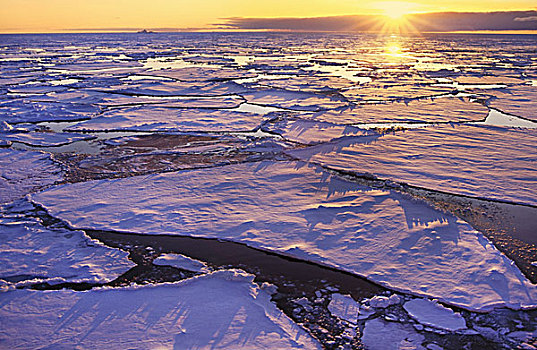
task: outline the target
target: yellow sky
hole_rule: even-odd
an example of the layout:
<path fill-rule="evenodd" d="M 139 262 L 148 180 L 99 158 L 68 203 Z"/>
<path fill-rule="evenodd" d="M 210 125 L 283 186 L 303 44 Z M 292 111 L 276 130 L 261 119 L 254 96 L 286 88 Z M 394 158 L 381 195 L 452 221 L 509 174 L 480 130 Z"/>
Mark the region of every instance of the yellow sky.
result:
<path fill-rule="evenodd" d="M 53 32 L 80 31 L 103 28 L 110 29 L 115 28 L 119 30 L 127 28 L 203 28 L 215 23 L 221 23 L 223 18 L 232 17 L 311 17 L 358 14 L 383 14 L 387 8 L 398 6 L 410 12 L 471 11 L 525 10 L 535 9 L 535 0 L 432 0 L 398 1 L 338 0 L 273 0 L 269 1 L 253 0 L 196 0 L 192 1 L 182 0 L 0 0 L 0 32 Z"/>

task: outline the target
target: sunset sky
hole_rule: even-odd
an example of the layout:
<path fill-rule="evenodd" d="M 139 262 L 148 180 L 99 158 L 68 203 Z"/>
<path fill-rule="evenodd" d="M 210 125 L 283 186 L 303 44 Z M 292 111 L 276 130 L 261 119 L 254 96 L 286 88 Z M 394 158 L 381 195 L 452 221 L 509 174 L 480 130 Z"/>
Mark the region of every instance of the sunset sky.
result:
<path fill-rule="evenodd" d="M 211 28 L 214 23 L 222 23 L 223 19 L 234 17 L 258 18 L 297 17 L 318 17 L 369 14 L 392 14 L 399 12 L 409 13 L 421 12 L 468 11 L 475 12 L 527 10 L 534 10 L 536 6 L 535 0 L 419 0 L 415 1 L 319 0 L 276 0 L 268 1 L 232 0 L 113 0 L 0 0 L 0 32 L 64 32 L 102 30 L 118 31 L 144 28 L 163 29 Z"/>

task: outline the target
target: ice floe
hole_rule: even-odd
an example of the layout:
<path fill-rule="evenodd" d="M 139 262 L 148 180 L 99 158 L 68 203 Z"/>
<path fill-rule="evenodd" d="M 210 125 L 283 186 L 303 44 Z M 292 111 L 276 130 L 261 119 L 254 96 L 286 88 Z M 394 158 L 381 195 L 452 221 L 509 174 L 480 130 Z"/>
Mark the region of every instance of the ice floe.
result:
<path fill-rule="evenodd" d="M 537 177 L 537 156 L 534 151 L 537 147 L 537 131 L 533 129 L 522 129 L 472 125 L 449 126 L 415 129 L 383 135 L 372 142 L 367 138 L 346 139 L 332 144 L 326 144 L 289 152 L 293 156 L 327 166 L 331 168 L 354 172 L 360 174 L 369 173 L 383 179 L 388 179 L 430 189 L 463 195 L 533 205 L 537 205 L 537 185 L 535 181 Z"/>
<path fill-rule="evenodd" d="M 421 345 L 425 340 L 424 336 L 416 332 L 412 326 L 393 322 L 388 322 L 378 318 L 367 321 L 363 331 L 363 335 L 361 339 L 366 350 L 397 350 L 406 349 L 425 350 L 425 347 Z"/>
<path fill-rule="evenodd" d="M 50 229 L 42 226 L 38 220 L 29 218 L 18 218 L 2 217 L 0 221 L 0 263 L 2 267 L 0 274 L 0 279 L 16 284 L 29 284 L 45 282 L 51 284 L 69 282 L 106 283 L 116 278 L 136 265 L 127 259 L 128 254 L 120 250 L 108 247 L 90 238 L 80 231 L 67 230 L 60 228 Z"/>
<path fill-rule="evenodd" d="M 360 136 L 366 136 L 379 135 L 373 131 L 365 130 L 354 126 L 333 124 L 324 122 L 319 122 L 308 120 L 294 119 L 284 119 L 273 124 L 266 125 L 262 129 L 272 133 L 275 133 L 280 135 L 287 140 L 307 144 L 312 144 L 332 141 L 332 140 L 343 137 Z"/>
<path fill-rule="evenodd" d="M 328 306 L 328 308 L 332 315 L 349 322 L 353 324 L 357 324 L 358 316 L 360 309 L 360 304 L 353 299 L 350 295 L 344 295 L 337 293 L 331 295 L 331 300 Z"/>
<path fill-rule="evenodd" d="M 485 119 L 489 112 L 488 108 L 477 103 L 470 103 L 468 99 L 449 97 L 430 100 L 418 100 L 406 102 L 401 102 L 374 104 L 366 104 L 341 110 L 333 111 L 320 112 L 312 114 L 303 114 L 301 117 L 325 122 L 343 124 L 382 123 L 399 122 L 405 123 L 442 122 L 453 122 L 480 121 Z"/>
<path fill-rule="evenodd" d="M 213 131 L 219 132 L 228 131 L 252 131 L 258 127 L 264 119 L 262 115 L 251 113 L 239 112 L 232 110 L 198 109 L 184 109 L 160 107 L 150 105 L 148 106 L 133 107 L 124 109 L 115 109 L 108 111 L 93 119 L 80 123 L 68 128 L 71 131 L 109 131 L 113 130 L 130 131 Z"/>
<path fill-rule="evenodd" d="M 198 260 L 185 256 L 186 255 L 167 253 L 169 254 L 162 254 L 152 262 L 156 265 L 170 266 L 195 272 L 199 272 L 206 273 L 210 271 L 206 264 Z"/>
<path fill-rule="evenodd" d="M 509 87 L 510 88 L 491 91 L 487 91 L 487 95 L 492 95 L 494 98 L 488 101 L 488 105 L 493 108 L 495 108 L 503 112 L 525 118 L 537 121 L 537 86 L 527 85 L 519 85 L 521 86 Z"/>
<path fill-rule="evenodd" d="M 338 108 L 347 105 L 346 101 L 339 97 L 303 92 L 297 92 L 274 89 L 267 89 L 253 92 L 246 92 L 241 95 L 250 103 L 261 105 L 281 108 L 299 111 L 317 111 Z"/>
<path fill-rule="evenodd" d="M 8 101 L 0 102 L 0 120 L 5 121 L 11 124 L 18 123 L 31 123 L 47 121 L 67 121 L 88 119 L 95 115 L 99 112 L 99 108 L 91 105 L 66 103 L 42 102 L 37 102 L 22 100 L 12 100 Z"/>
<path fill-rule="evenodd" d="M 12 142 L 17 142 L 32 146 L 46 147 L 66 145 L 75 142 L 85 140 L 90 140 L 95 138 L 95 136 L 85 134 L 67 133 L 41 132 L 12 132 L 6 133 L 0 131 L 0 140 Z"/>
<path fill-rule="evenodd" d="M 172 82 L 156 80 L 138 81 L 127 84 L 118 85 L 105 88 L 96 88 L 99 92 L 109 92 L 130 95 L 161 96 L 219 96 L 235 94 L 245 91 L 244 87 L 232 81 L 220 82 L 186 82 L 174 81 Z"/>
<path fill-rule="evenodd" d="M 293 91 L 312 92 L 335 91 L 340 89 L 352 87 L 356 84 L 349 80 L 344 78 L 325 75 L 308 75 L 306 76 L 290 76 L 284 79 L 271 79 L 268 76 L 263 78 L 258 79 L 255 81 L 256 85 L 265 86 L 278 89 L 283 89 Z"/>
<path fill-rule="evenodd" d="M 236 270 L 226 270 L 174 283 L 120 288 L 114 289 L 102 288 L 81 292 L 67 290 L 47 291 L 16 290 L 2 293 L 2 301 L 0 309 L 0 341 L 5 348 L 34 348 L 38 347 L 59 348 L 116 348 L 247 349 L 272 348 L 287 349 L 321 349 L 320 344 L 272 304 L 269 293 L 252 282 L 255 276 Z"/>
<path fill-rule="evenodd" d="M 223 239 L 334 267 L 360 275 L 393 289 L 439 299 L 449 304 L 481 311 L 497 307 L 527 308 L 536 306 L 537 287 L 527 280 L 513 263 L 493 246 L 484 236 L 451 215 L 433 209 L 425 204 L 388 191 L 371 189 L 342 179 L 315 166 L 297 162 L 261 162 L 234 165 L 210 169 L 99 181 L 60 186 L 32 196 L 32 200 L 46 208 L 50 214 L 63 220 L 73 227 L 157 235 L 168 234 Z"/>
<path fill-rule="evenodd" d="M 144 74 L 175 79 L 181 81 L 222 81 L 238 79 L 246 79 L 256 77 L 256 73 L 245 71 L 241 71 L 233 69 L 217 68 L 219 69 L 203 67 L 185 67 L 187 68 L 171 69 L 166 69 L 155 71 L 149 71 Z"/>
<path fill-rule="evenodd" d="M 401 81 L 397 80 L 398 85 L 390 84 L 382 85 L 377 83 L 375 84 L 369 84 L 342 91 L 342 95 L 346 97 L 348 100 L 359 103 L 382 101 L 385 102 L 389 101 L 408 100 L 445 95 L 455 92 L 453 88 L 428 85 L 401 85 Z"/>
<path fill-rule="evenodd" d="M 52 161 L 50 155 L 37 152 L 9 150 L 10 149 L 0 149 L 0 204 L 8 203 L 29 193 L 51 185 L 62 179 L 61 167 Z"/>
<path fill-rule="evenodd" d="M 421 299 L 413 299 L 413 300 L 405 302 L 403 306 L 410 316 L 417 320 L 420 324 L 451 331 L 466 329 L 466 322 L 460 313 L 456 313 L 451 309 L 445 307 L 433 300 Z"/>

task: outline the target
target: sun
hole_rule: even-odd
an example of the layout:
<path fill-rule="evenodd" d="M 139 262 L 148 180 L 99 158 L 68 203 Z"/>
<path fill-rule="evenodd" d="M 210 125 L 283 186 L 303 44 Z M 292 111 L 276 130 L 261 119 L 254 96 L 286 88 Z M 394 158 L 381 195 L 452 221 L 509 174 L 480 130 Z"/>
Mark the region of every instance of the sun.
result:
<path fill-rule="evenodd" d="M 402 19 L 406 15 L 410 13 L 415 8 L 415 4 L 407 2 L 395 1 L 385 1 L 376 3 L 376 7 L 383 12 L 383 15 L 394 21 Z"/>

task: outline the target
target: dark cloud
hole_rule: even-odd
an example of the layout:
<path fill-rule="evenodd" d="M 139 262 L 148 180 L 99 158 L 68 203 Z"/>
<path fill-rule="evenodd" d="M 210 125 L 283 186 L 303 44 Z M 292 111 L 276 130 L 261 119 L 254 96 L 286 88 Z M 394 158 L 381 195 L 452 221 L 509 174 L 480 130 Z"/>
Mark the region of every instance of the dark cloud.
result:
<path fill-rule="evenodd" d="M 450 12 L 416 14 L 406 16 L 407 21 L 418 31 L 424 32 L 429 31 L 443 32 L 460 31 L 529 30 L 537 30 L 537 11 L 511 11 L 507 12 L 470 13 Z M 299 31 L 378 31 L 382 26 L 383 16 L 376 16 L 353 15 L 349 16 L 317 17 L 313 18 L 226 18 L 223 23 L 214 24 L 215 28 L 238 30 L 276 30 Z"/>

